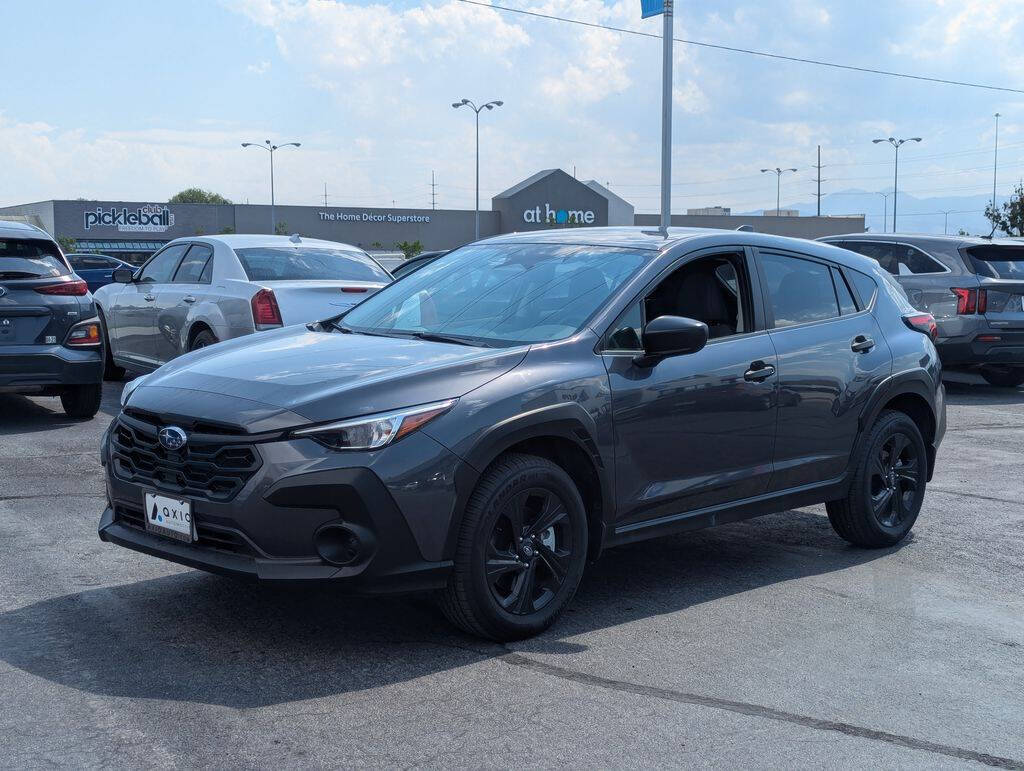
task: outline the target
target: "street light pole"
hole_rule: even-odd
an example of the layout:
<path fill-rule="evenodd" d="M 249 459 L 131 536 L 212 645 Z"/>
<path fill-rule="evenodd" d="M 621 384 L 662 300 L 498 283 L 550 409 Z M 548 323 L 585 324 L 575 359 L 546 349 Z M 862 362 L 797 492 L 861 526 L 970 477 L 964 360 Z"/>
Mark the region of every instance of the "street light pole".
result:
<path fill-rule="evenodd" d="M 300 147 L 300 143 L 296 142 L 291 142 L 278 145 L 272 144 L 268 138 L 264 143 L 256 143 L 242 142 L 242 148 L 257 147 L 268 151 L 270 162 L 271 221 L 271 226 L 270 233 L 274 234 L 276 229 L 275 202 L 274 170 L 273 157 L 274 151 L 284 147 Z"/>
<path fill-rule="evenodd" d="M 897 210 L 898 188 L 898 159 L 899 149 L 905 142 L 921 142 L 923 138 L 917 137 L 902 139 L 897 139 L 893 137 L 872 140 L 874 144 L 889 142 L 895 149 L 894 180 L 893 233 L 897 233 Z"/>
<path fill-rule="evenodd" d="M 773 169 L 761 169 L 761 173 L 775 173 L 777 176 L 777 198 L 776 217 L 781 215 L 780 207 L 781 195 L 781 178 L 784 173 L 789 172 L 795 172 L 799 170 L 795 168 L 789 168 L 785 169 L 779 168 Z"/>
<path fill-rule="evenodd" d="M 997 182 L 998 160 L 999 121 L 1001 114 L 997 112 L 995 115 L 995 143 L 994 160 L 993 183 L 992 208 L 996 210 L 996 194 Z"/>
<path fill-rule="evenodd" d="M 661 229 L 666 232 L 671 223 L 671 156 L 672 134 L 672 88 L 673 66 L 673 29 L 674 23 L 673 0 L 663 0 L 663 67 L 662 90 L 661 206 Z"/>
<path fill-rule="evenodd" d="M 887 232 L 887 221 L 888 197 L 890 194 L 882 192 L 878 192 L 877 194 L 883 197 L 883 233 Z"/>
<path fill-rule="evenodd" d="M 475 113 L 476 146 L 475 167 L 475 176 L 476 180 L 475 189 L 475 235 L 474 240 L 480 240 L 479 195 L 479 120 L 480 112 L 485 109 L 490 110 L 503 105 L 503 101 L 497 100 L 486 103 L 478 107 L 471 100 L 463 98 L 460 102 L 452 103 L 452 107 L 456 109 L 466 106 L 471 108 Z"/>

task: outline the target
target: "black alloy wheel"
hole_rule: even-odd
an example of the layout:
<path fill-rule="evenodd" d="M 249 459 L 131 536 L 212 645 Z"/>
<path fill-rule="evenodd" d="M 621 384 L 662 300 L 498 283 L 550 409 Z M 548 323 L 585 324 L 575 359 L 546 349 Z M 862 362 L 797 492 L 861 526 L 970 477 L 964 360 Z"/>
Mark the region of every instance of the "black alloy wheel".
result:
<path fill-rule="evenodd" d="M 451 575 L 446 588 L 438 593 L 439 606 L 451 622 L 470 634 L 498 641 L 510 641 L 533 636 L 550 627 L 573 597 L 584 573 L 588 544 L 588 518 L 580 492 L 566 470 L 547 458 L 511 452 L 492 463 L 478 481 L 461 517 Z"/>
<path fill-rule="evenodd" d="M 888 410 L 881 413 L 858 447 L 853 459 L 853 477 L 844 497 L 826 503 L 829 520 L 838 535 L 855 545 L 870 548 L 894 546 L 908 534 L 916 521 L 923 504 L 928 474 L 928 456 L 920 428 L 907 413 Z"/>
<path fill-rule="evenodd" d="M 495 521 L 488 541 L 485 567 L 489 586 L 494 598 L 505 611 L 518 615 L 527 615 L 543 608 L 554 598 L 564 582 L 573 558 L 574 546 L 572 529 L 569 525 L 567 507 L 557 494 L 547 489 L 531 488 L 515 495 L 504 506 Z"/>
<path fill-rule="evenodd" d="M 905 433 L 896 433 L 886 439 L 876 451 L 872 462 L 870 479 L 872 512 L 880 524 L 887 528 L 897 529 L 913 511 L 921 476 L 922 464 L 915 445 Z"/>

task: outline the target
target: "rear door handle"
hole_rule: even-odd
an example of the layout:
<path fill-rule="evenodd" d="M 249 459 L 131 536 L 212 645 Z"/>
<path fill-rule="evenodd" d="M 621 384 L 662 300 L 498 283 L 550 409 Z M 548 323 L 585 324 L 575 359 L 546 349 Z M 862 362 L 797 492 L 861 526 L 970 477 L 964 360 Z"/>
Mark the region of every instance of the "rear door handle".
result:
<path fill-rule="evenodd" d="M 767 364 L 762 361 L 756 361 L 751 363 L 750 368 L 744 374 L 744 380 L 751 382 L 760 382 L 772 377 L 775 373 L 776 369 L 773 365 Z"/>
<path fill-rule="evenodd" d="M 156 299 L 154 295 L 150 294 L 148 294 L 144 296 L 144 300 L 148 302 L 152 302 Z"/>
<path fill-rule="evenodd" d="M 190 304 L 196 302 L 196 298 L 195 297 L 191 295 L 186 295 L 188 296 L 183 297 L 183 302 Z"/>
<path fill-rule="evenodd" d="M 855 337 L 851 344 L 851 349 L 852 351 L 861 353 L 870 351 L 871 349 L 875 347 L 875 341 L 871 338 L 860 334 L 859 336 Z"/>

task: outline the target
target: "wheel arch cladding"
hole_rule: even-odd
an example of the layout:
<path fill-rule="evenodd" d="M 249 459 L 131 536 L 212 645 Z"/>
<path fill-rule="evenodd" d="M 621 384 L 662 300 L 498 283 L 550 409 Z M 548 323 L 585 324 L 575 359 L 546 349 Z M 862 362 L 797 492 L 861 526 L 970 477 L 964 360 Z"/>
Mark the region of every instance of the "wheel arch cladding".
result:
<path fill-rule="evenodd" d="M 458 497 L 456 509 L 458 515 L 453 517 L 447 539 L 445 554 L 450 557 L 454 550 L 466 505 L 481 476 L 501 457 L 511 452 L 522 453 L 545 458 L 555 463 L 570 476 L 581 496 L 586 511 L 589 531 L 588 558 L 592 560 L 599 556 L 603 545 L 606 518 L 612 510 L 612 493 L 609 472 L 598 450 L 597 442 L 580 421 L 571 418 L 541 423 L 528 423 L 514 427 L 509 426 L 497 436 L 492 436 L 479 443 L 465 463 L 461 465 L 457 480 Z"/>
<path fill-rule="evenodd" d="M 935 441 L 937 426 L 937 419 L 929 390 L 930 386 L 921 373 L 907 373 L 894 377 L 886 387 L 881 388 L 863 414 L 855 452 L 866 438 L 879 415 L 886 410 L 898 411 L 908 415 L 918 427 L 924 440 L 928 461 L 927 481 L 930 481 L 934 470 L 936 450 Z"/>

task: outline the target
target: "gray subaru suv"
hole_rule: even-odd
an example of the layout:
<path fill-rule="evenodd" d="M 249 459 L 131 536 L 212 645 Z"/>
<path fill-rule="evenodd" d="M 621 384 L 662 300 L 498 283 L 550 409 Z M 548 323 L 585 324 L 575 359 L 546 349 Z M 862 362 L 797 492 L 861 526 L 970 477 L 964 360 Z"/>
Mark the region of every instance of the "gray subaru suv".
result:
<path fill-rule="evenodd" d="M 264 580 L 326 580 L 351 591 L 435 590 L 447 617 L 469 632 L 497 640 L 537 634 L 553 622 L 575 593 L 588 562 L 612 546 L 822 502 L 838 535 L 862 547 L 892 547 L 908 534 L 920 511 L 945 426 L 944 395 L 931 315 L 914 310 L 874 260 L 824 244 L 732 230 L 569 229 L 502 236 L 458 249 L 393 283 L 337 318 L 238 338 L 188 353 L 125 386 L 122 410 L 103 438 L 107 501 L 98 532 L 105 541 L 202 569 Z"/>
<path fill-rule="evenodd" d="M 937 348 L 945 366 L 977 369 L 991 385 L 1014 387 L 1024 384 L 1024 242 L 1012 239 L 988 239 L 967 237 L 890 234 L 853 234 L 819 239 L 873 258 L 904 288 L 911 303 L 918 309 L 932 314 L 938 326 Z"/>
<path fill-rule="evenodd" d="M 103 369 L 102 340 L 94 304 L 85 281 L 75 275 L 56 242 L 43 230 L 21 222 L 0 221 L 0 391 L 59 396 L 67 416 L 90 419 L 99 410 Z"/>

